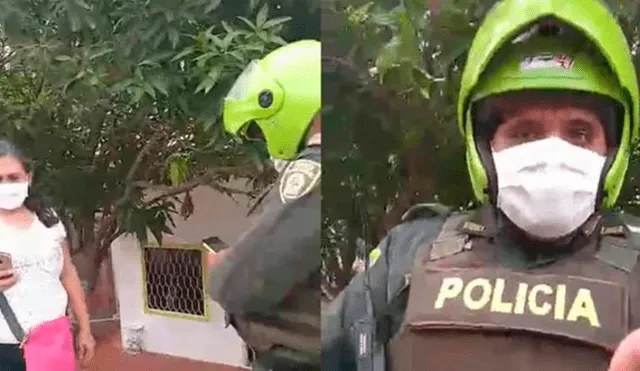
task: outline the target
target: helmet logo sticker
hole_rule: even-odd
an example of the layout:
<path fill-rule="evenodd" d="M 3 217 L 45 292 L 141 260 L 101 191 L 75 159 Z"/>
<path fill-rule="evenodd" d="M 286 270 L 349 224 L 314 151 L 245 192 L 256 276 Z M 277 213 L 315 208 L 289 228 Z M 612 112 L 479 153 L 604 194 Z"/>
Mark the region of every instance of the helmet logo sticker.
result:
<path fill-rule="evenodd" d="M 298 199 L 311 191 L 315 187 L 319 180 L 321 175 L 321 164 L 315 161 L 305 159 L 301 159 L 292 162 L 287 166 L 282 175 L 280 182 L 279 191 L 280 197 L 282 202 L 285 203 Z"/>
<path fill-rule="evenodd" d="M 523 57 L 520 64 L 520 70 L 528 70 L 551 69 L 572 69 L 575 60 L 569 55 L 563 54 L 541 53 L 536 55 Z"/>

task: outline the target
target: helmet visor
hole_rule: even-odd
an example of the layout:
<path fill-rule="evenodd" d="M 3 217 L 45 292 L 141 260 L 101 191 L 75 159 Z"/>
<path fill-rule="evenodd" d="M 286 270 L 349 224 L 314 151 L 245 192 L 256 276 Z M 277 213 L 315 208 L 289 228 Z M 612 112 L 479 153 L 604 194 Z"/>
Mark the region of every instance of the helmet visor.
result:
<path fill-rule="evenodd" d="M 252 60 L 246 67 L 240 75 L 236 80 L 234 84 L 229 91 L 225 99 L 229 100 L 240 101 L 245 100 L 250 90 L 250 85 L 251 81 L 257 78 L 261 75 L 261 71 L 258 64 L 258 60 Z"/>
<path fill-rule="evenodd" d="M 282 103 L 284 93 L 282 88 L 261 66 L 259 60 L 252 60 L 245 68 L 236 80 L 224 99 L 223 120 L 226 131 L 236 135 L 245 135 L 250 123 L 255 122 L 259 123 L 260 120 L 265 119 L 275 114 L 279 109 Z"/>

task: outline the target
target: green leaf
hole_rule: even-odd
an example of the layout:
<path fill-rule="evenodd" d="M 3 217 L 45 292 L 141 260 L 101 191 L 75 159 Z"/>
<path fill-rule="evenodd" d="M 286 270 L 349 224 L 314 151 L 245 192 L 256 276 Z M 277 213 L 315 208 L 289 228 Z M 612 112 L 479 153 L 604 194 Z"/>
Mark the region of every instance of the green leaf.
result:
<path fill-rule="evenodd" d="M 154 61 L 147 59 L 148 60 L 144 60 L 137 64 L 141 67 L 143 66 L 154 67 L 160 67 L 162 66 L 158 63 Z"/>
<path fill-rule="evenodd" d="M 219 48 L 224 48 L 225 46 L 224 42 L 222 39 L 215 35 L 211 34 L 212 35 L 209 35 L 210 40 Z"/>
<path fill-rule="evenodd" d="M 270 19 L 264 23 L 261 27 L 263 29 L 268 29 L 285 23 L 291 20 L 293 18 L 291 17 L 277 17 L 279 18 L 274 18 Z"/>
<path fill-rule="evenodd" d="M 166 9 L 163 13 L 167 23 L 172 23 L 176 18 L 176 16 L 174 12 L 167 10 Z"/>
<path fill-rule="evenodd" d="M 252 10 L 256 9 L 258 5 L 263 1 L 261 0 L 249 0 L 249 9 Z"/>
<path fill-rule="evenodd" d="M 87 3 L 82 0 L 75 0 L 75 3 L 86 10 L 92 10 L 91 6 L 87 4 Z"/>
<path fill-rule="evenodd" d="M 256 19 L 256 24 L 257 28 L 263 28 L 264 25 L 268 18 L 269 9 L 268 4 L 269 3 L 265 3 L 261 8 L 258 13 Z"/>
<path fill-rule="evenodd" d="M 132 103 L 137 103 L 141 100 L 144 95 L 145 91 L 141 87 L 134 85 L 132 85 L 126 88 L 126 89 L 128 93 L 129 93 L 131 97 Z"/>
<path fill-rule="evenodd" d="M 228 53 L 228 54 L 235 58 L 240 62 L 244 64 L 246 60 L 242 54 L 237 51 L 232 51 Z"/>
<path fill-rule="evenodd" d="M 111 90 L 116 93 L 119 93 L 123 91 L 129 87 L 135 81 L 131 79 L 127 79 L 122 81 L 121 81 L 113 85 L 112 84 Z"/>
<path fill-rule="evenodd" d="M 151 85 L 157 90 L 161 92 L 163 95 L 167 96 L 169 95 L 168 88 L 169 83 L 165 77 L 161 75 L 152 75 L 148 80 Z"/>
<path fill-rule="evenodd" d="M 239 19 L 249 26 L 252 30 L 254 30 L 256 29 L 256 25 L 252 22 L 246 18 L 241 16 L 239 16 L 238 19 Z"/>
<path fill-rule="evenodd" d="M 159 48 L 162 43 L 167 37 L 168 36 L 166 32 L 159 32 L 152 42 L 152 47 L 155 49 Z"/>
<path fill-rule="evenodd" d="M 217 117 L 208 116 L 202 123 L 202 126 L 204 131 L 208 131 L 217 123 L 218 119 Z"/>
<path fill-rule="evenodd" d="M 217 81 L 222 71 L 222 68 L 219 66 L 213 66 L 208 73 L 207 76 L 211 79 L 215 81 Z"/>
<path fill-rule="evenodd" d="M 227 50 L 233 41 L 235 37 L 239 36 L 241 33 L 237 31 L 233 31 L 233 32 L 228 33 L 222 41 L 222 48 L 223 50 Z"/>
<path fill-rule="evenodd" d="M 199 56 L 195 58 L 194 57 L 194 62 L 196 62 L 197 63 L 199 67 L 203 67 L 208 61 L 210 59 L 213 57 L 218 55 L 219 53 L 215 51 L 211 52 L 208 52 Z"/>
<path fill-rule="evenodd" d="M 168 31 L 168 37 L 171 43 L 173 49 L 175 49 L 177 47 L 180 40 L 180 34 L 178 30 L 174 28 L 170 28 Z"/>
<path fill-rule="evenodd" d="M 65 55 L 58 55 L 60 56 L 56 56 L 54 59 L 59 62 L 63 62 L 72 61 L 73 59 L 72 57 Z"/>
<path fill-rule="evenodd" d="M 65 94 L 82 79 L 86 76 L 86 72 L 84 71 L 80 71 L 77 75 L 73 76 L 75 77 L 69 81 L 63 88 L 63 93 L 65 93 Z"/>
<path fill-rule="evenodd" d="M 216 83 L 217 82 L 212 80 L 207 77 L 199 84 L 194 92 L 197 95 L 200 91 L 204 91 L 206 95 L 213 87 Z"/>
<path fill-rule="evenodd" d="M 171 60 L 173 62 L 177 61 L 191 54 L 195 51 L 195 48 L 191 46 L 189 46 L 181 51 L 181 52 L 175 55 Z"/>
<path fill-rule="evenodd" d="M 394 66 L 399 62 L 399 59 L 401 43 L 399 37 L 394 36 L 391 40 L 382 47 L 376 59 L 375 64 L 382 79 L 387 71 Z"/>
<path fill-rule="evenodd" d="M 224 30 L 228 33 L 229 33 L 238 32 L 232 28 L 227 22 L 223 21 L 221 23 Z"/>
<path fill-rule="evenodd" d="M 221 0 L 211 0 L 207 6 L 204 11 L 206 15 L 207 14 L 218 8 L 221 3 Z"/>
<path fill-rule="evenodd" d="M 82 20 L 79 16 L 75 15 L 76 14 L 69 13 L 68 15 L 70 24 L 71 26 L 71 31 L 73 32 L 77 32 L 81 30 L 83 25 Z"/>
<path fill-rule="evenodd" d="M 156 92 L 153 86 L 149 83 L 145 81 L 141 83 L 141 86 L 144 90 L 151 98 L 156 99 Z"/>
<path fill-rule="evenodd" d="M 283 46 L 288 44 L 288 42 L 280 37 L 281 36 L 273 35 L 272 36 L 268 38 L 270 42 Z"/>
<path fill-rule="evenodd" d="M 188 162 L 186 157 L 181 154 L 176 154 L 168 157 L 168 178 L 172 186 L 178 186 L 182 184 L 187 181 L 189 171 L 189 167 Z"/>
<path fill-rule="evenodd" d="M 113 52 L 115 50 L 112 48 L 103 48 L 91 54 L 89 58 L 90 60 L 94 60 L 108 54 Z"/>
<path fill-rule="evenodd" d="M 211 68 L 206 77 L 197 88 L 195 92 L 196 94 L 203 90 L 205 95 L 208 94 L 211 89 L 217 84 L 220 74 L 222 71 L 220 66 L 215 66 Z"/>

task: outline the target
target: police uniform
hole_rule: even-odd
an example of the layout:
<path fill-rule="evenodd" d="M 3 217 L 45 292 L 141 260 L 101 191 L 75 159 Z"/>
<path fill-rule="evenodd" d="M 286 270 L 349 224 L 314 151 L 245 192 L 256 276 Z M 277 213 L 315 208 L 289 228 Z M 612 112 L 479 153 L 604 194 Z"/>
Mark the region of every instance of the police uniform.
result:
<path fill-rule="evenodd" d="M 229 313 L 230 321 L 240 335 L 255 352 L 254 370 L 312 370 L 319 364 L 320 342 L 320 292 L 319 288 L 320 248 L 320 205 L 321 151 L 319 143 L 304 148 L 282 171 L 276 183 L 263 199 L 250 227 L 224 258 L 212 271 L 209 278 L 209 295 Z"/>
<path fill-rule="evenodd" d="M 368 271 L 376 325 L 373 346 L 368 350 L 356 325 L 366 314 L 362 285 L 364 274 L 358 275 L 322 316 L 323 370 L 360 370 L 358 363 L 363 358 L 371 357 L 369 370 L 382 371 L 444 370 L 451 371 L 472 369 L 481 371 L 506 370 L 606 370 L 613 350 L 629 331 L 640 326 L 640 279 L 637 261 L 640 248 L 635 218 L 622 214 L 604 212 L 589 219 L 566 246 L 553 248 L 534 246 L 505 232 L 510 226 L 502 225 L 491 205 L 469 213 L 445 213 L 430 206 L 414 208 L 405 218 L 404 223 L 393 229 L 380 245 L 380 257 Z"/>

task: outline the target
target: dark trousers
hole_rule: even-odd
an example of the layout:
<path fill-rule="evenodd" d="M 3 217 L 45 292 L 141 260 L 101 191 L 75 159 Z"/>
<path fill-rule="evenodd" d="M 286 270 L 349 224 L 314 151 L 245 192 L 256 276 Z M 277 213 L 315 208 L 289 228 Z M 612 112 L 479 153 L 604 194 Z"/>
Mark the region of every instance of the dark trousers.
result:
<path fill-rule="evenodd" d="M 26 371 L 26 367 L 22 351 L 17 344 L 0 344 L 0 371 Z"/>

